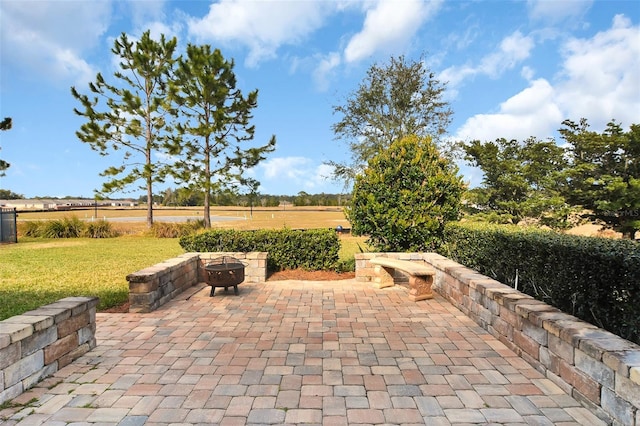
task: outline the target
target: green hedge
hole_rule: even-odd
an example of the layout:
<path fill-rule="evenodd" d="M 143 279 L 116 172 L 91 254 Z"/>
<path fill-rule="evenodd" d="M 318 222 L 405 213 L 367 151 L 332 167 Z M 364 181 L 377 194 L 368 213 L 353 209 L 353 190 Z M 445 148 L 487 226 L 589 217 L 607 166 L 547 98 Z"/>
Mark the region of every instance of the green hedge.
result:
<path fill-rule="evenodd" d="M 445 245 L 441 251 L 443 255 L 517 289 L 577 317 L 614 333 L 636 343 L 640 343 L 640 245 L 636 241 L 574 236 L 539 230 L 534 230 L 505 226 L 453 223 L 445 228 Z"/>
<path fill-rule="evenodd" d="M 334 269 L 338 262 L 338 255 L 340 247 L 340 241 L 337 234 L 334 230 L 321 229 L 309 230 L 295 230 L 289 229 L 248 231 L 226 230 L 219 229 L 180 237 L 180 246 L 188 252 L 249 252 L 253 251 L 268 252 L 267 266 L 269 271 L 275 271 L 300 268 L 308 270 L 327 270 Z"/>

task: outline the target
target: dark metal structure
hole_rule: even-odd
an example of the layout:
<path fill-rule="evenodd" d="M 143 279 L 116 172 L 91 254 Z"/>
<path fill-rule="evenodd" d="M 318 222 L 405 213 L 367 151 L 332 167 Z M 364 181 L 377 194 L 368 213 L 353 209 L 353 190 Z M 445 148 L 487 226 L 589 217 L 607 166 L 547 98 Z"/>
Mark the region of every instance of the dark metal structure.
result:
<path fill-rule="evenodd" d="M 0 243 L 17 243 L 17 214 L 15 208 L 10 208 L 2 207 L 0 210 Z"/>
<path fill-rule="evenodd" d="M 215 259 L 204 267 L 207 274 L 207 283 L 212 286 L 210 296 L 213 297 L 216 287 L 224 287 L 225 291 L 232 286 L 236 295 L 238 294 L 238 285 L 244 281 L 245 273 L 245 265 L 239 260 L 230 256 L 222 256 L 222 257 Z"/>

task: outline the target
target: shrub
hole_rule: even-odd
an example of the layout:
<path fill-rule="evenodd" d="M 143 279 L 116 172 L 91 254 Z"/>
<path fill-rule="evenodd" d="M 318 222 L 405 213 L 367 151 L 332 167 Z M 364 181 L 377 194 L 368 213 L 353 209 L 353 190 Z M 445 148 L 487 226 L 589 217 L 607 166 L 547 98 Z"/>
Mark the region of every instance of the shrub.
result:
<path fill-rule="evenodd" d="M 379 251 L 397 251 L 401 252 L 422 251 L 429 251 L 441 244 L 445 222 L 458 219 L 461 195 L 464 189 L 464 185 L 455 166 L 440 155 L 434 143 L 428 138 L 420 138 L 416 136 L 408 136 L 391 144 L 389 148 L 382 151 L 370 161 L 364 172 L 356 177 L 352 197 L 346 211 L 347 218 L 352 225 L 353 235 L 368 235 L 367 242 L 372 245 Z"/>
<path fill-rule="evenodd" d="M 187 251 L 196 252 L 243 252 L 260 251 L 269 253 L 267 266 L 270 271 L 301 268 L 308 270 L 329 270 L 335 267 L 338 260 L 338 254 L 340 247 L 340 241 L 335 231 L 323 229 L 311 230 L 292 230 L 286 228 L 278 230 L 239 231 L 226 229 L 211 230 L 196 234 L 187 235 L 180 238 L 180 246 Z"/>
<path fill-rule="evenodd" d="M 18 222 L 18 231 L 19 235 L 29 237 L 40 237 L 41 233 L 41 230 L 43 222 L 37 221 L 29 221 L 25 222 Z"/>
<path fill-rule="evenodd" d="M 41 237 L 48 238 L 77 238 L 83 235 L 85 224 L 75 216 L 67 217 L 61 219 L 44 222 L 41 232 Z"/>
<path fill-rule="evenodd" d="M 441 252 L 454 260 L 526 293 L 579 318 L 608 330 L 626 339 L 640 344 L 640 244 L 634 241 L 565 235 L 553 232 L 515 227 L 471 224 L 449 224 L 445 230 L 446 245 Z"/>
<path fill-rule="evenodd" d="M 84 233 L 85 236 L 91 238 L 108 238 L 117 237 L 119 234 L 117 230 L 113 229 L 112 224 L 105 220 L 99 220 L 94 222 L 89 222 L 86 226 Z"/>
<path fill-rule="evenodd" d="M 200 229 L 204 228 L 204 219 L 199 219 L 193 221 L 189 220 L 185 223 L 155 222 L 149 231 L 149 235 L 159 238 L 178 238 L 192 233 Z"/>
<path fill-rule="evenodd" d="M 340 260 L 336 263 L 335 270 L 335 271 L 339 273 L 350 272 L 355 272 L 356 266 L 356 262 L 354 257 L 350 257 L 350 258 L 342 260 Z"/>
<path fill-rule="evenodd" d="M 27 237 L 44 238 L 76 238 L 80 237 L 97 238 L 110 238 L 119 236 L 118 231 L 114 229 L 110 223 L 104 220 L 100 220 L 87 223 L 73 216 L 60 219 L 44 221 L 32 221 L 20 223 L 18 226 L 20 234 Z"/>

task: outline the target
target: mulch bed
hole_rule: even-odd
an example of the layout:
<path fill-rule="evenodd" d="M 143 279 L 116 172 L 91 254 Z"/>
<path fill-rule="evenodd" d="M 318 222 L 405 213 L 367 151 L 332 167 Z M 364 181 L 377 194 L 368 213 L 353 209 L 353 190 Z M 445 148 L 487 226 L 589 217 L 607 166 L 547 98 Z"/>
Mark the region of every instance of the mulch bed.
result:
<path fill-rule="evenodd" d="M 271 273 L 267 278 L 267 281 L 294 280 L 313 281 L 325 281 L 342 280 L 355 278 L 355 272 L 340 273 L 333 271 L 308 271 L 300 269 L 296 269 L 294 270 L 285 270 Z"/>

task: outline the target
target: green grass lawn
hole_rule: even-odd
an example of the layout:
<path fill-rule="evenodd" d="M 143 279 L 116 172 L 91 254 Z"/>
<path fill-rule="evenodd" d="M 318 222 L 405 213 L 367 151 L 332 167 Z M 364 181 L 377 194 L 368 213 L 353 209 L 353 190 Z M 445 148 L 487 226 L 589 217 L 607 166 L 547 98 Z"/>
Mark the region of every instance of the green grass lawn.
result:
<path fill-rule="evenodd" d="M 46 239 L 20 238 L 19 243 L 0 246 L 0 320 L 28 311 L 68 296 L 96 296 L 100 298 L 98 311 L 122 304 L 128 300 L 128 286 L 126 275 L 183 253 L 177 239 L 166 239 L 138 236 L 125 236 L 111 239 Z M 347 259 L 359 250 L 358 245 L 364 247 L 364 239 L 346 235 L 342 237 L 341 259 Z"/>
<path fill-rule="evenodd" d="M 21 238 L 18 244 L 0 246 L 0 320 L 10 317 L 69 296 L 98 296 L 100 300 L 98 310 L 116 306 L 128 300 L 128 284 L 125 278 L 128 274 L 180 254 L 184 252 L 176 239 L 162 239 L 136 236 L 107 239 L 37 239 Z"/>

